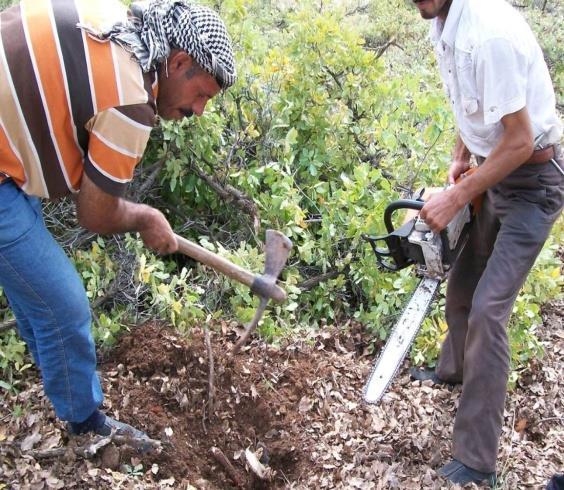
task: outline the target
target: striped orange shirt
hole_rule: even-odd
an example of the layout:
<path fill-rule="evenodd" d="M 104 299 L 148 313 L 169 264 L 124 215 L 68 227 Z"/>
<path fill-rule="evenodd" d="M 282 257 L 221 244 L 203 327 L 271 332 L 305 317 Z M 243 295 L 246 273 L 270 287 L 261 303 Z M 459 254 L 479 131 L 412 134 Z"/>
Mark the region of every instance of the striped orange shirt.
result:
<path fill-rule="evenodd" d="M 83 172 L 99 187 L 112 195 L 121 196 L 132 178 L 134 169 L 141 158 L 156 120 L 156 73 L 144 74 L 128 52 L 113 42 L 98 40 L 76 27 L 79 22 L 101 30 L 126 17 L 126 8 L 118 2 L 107 0 L 25 0 L 0 14 L 0 174 L 9 175 L 27 194 L 48 198 L 56 198 L 79 191 Z"/>

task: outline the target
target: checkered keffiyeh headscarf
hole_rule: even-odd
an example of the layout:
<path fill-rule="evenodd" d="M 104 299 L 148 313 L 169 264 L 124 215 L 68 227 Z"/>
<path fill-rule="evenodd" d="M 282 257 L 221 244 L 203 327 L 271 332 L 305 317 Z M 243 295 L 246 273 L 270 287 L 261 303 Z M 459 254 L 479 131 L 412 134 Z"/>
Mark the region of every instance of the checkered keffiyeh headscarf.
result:
<path fill-rule="evenodd" d="M 131 52 L 145 72 L 153 70 L 169 56 L 171 49 L 181 49 L 188 53 L 203 69 L 214 77 L 222 89 L 230 87 L 236 80 L 236 72 L 231 41 L 223 21 L 212 9 L 182 0 L 151 0 L 147 2 L 133 3 L 130 8 L 130 14 L 126 23 L 118 23 L 107 31 L 95 34 L 98 38 L 112 40 Z M 88 26 L 80 24 L 78 26 L 92 33 Z"/>

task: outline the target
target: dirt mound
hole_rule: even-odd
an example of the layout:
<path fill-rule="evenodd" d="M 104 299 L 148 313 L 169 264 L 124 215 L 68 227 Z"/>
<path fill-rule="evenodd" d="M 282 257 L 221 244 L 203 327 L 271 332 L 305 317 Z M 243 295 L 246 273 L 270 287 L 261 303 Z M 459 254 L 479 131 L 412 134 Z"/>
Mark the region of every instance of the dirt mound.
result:
<path fill-rule="evenodd" d="M 251 346 L 241 356 L 230 356 L 231 338 L 210 334 L 213 374 L 210 370 L 210 361 L 203 330 L 194 330 L 184 339 L 158 323 L 149 323 L 135 330 L 132 334 L 122 338 L 118 347 L 101 366 L 106 373 L 107 391 L 112 412 L 147 432 L 150 436 L 168 442 L 160 456 L 149 455 L 139 460 L 146 467 L 156 463 L 159 467 L 158 478 L 194 481 L 206 480 L 216 488 L 231 488 L 242 482 L 246 488 L 264 488 L 266 483 L 244 469 L 244 450 L 248 448 L 261 456 L 263 462 L 274 471 L 274 477 L 268 488 L 282 488 L 290 481 L 299 481 L 311 468 L 306 437 L 308 427 L 302 415 L 308 410 L 309 397 L 313 397 L 313 380 L 331 378 L 332 366 L 327 363 L 312 362 L 312 356 L 296 349 L 278 349 L 266 346 Z M 212 455 L 212 447 L 221 450 L 232 462 L 236 475 L 231 475 Z M 210 389 L 214 394 L 210 407 Z"/>

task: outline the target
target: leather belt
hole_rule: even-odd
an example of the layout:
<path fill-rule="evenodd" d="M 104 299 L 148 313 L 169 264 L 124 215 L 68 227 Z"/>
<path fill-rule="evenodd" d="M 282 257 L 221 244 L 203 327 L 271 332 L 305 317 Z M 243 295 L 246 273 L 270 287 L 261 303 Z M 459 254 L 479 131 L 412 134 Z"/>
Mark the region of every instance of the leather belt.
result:
<path fill-rule="evenodd" d="M 524 164 L 539 164 L 548 162 L 556 156 L 555 145 L 551 145 L 546 148 L 535 150 L 529 158 Z"/>

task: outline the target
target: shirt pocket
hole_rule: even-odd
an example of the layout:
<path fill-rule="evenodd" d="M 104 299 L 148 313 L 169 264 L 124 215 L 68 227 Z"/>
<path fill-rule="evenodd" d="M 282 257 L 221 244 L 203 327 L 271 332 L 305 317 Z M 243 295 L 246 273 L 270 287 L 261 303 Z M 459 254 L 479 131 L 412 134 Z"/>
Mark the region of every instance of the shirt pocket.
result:
<path fill-rule="evenodd" d="M 474 114 L 478 111 L 479 106 L 479 102 L 476 97 L 468 96 L 461 94 L 462 108 L 465 116 L 470 116 Z"/>
<path fill-rule="evenodd" d="M 458 87 L 460 94 L 460 116 L 463 121 L 459 121 L 461 130 L 465 134 L 469 134 L 474 138 L 483 141 L 489 141 L 496 130 L 496 125 L 488 124 L 484 124 L 483 102 L 481 98 L 481 91 L 477 85 L 476 76 L 473 64 L 472 52 L 455 49 L 455 62 Z"/>
<path fill-rule="evenodd" d="M 480 105 L 479 102 L 478 92 L 473 74 L 473 66 L 471 53 L 455 49 L 455 60 L 456 72 L 460 93 L 462 109 L 465 116 L 470 116 L 477 113 Z"/>

